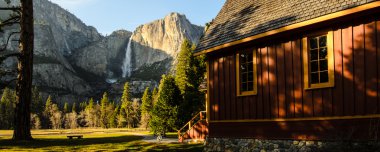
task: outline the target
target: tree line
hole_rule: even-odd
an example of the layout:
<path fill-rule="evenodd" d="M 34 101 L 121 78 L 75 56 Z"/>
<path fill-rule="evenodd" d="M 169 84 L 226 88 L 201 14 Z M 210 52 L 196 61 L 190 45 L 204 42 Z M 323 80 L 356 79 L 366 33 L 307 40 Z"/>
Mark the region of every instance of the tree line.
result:
<path fill-rule="evenodd" d="M 105 92 L 99 102 L 94 102 L 93 98 L 83 102 L 70 104 L 66 102 L 60 107 L 57 102 L 52 100 L 50 96 L 44 102 L 37 87 L 33 87 L 32 92 L 30 124 L 34 129 L 71 129 L 87 127 L 118 128 L 122 128 L 126 127 L 130 128 L 141 127 L 150 130 L 155 133 L 165 134 L 165 132 L 178 130 L 183 125 L 190 120 L 192 116 L 205 108 L 204 95 L 198 88 L 204 79 L 205 67 L 204 56 L 194 57 L 191 52 L 196 48 L 190 41 L 185 40 L 182 44 L 178 59 L 178 64 L 172 70 L 174 74 L 163 75 L 158 88 L 146 88 L 140 102 L 136 100 L 131 101 L 130 87 L 128 81 L 124 86 L 121 100 L 117 102 L 109 100 L 107 92 Z M 0 129 L 13 129 L 14 125 L 14 112 L 16 97 L 16 92 L 6 87 L 2 94 L 0 104 Z"/>
<path fill-rule="evenodd" d="M 137 100 L 133 101 L 129 98 L 129 83 L 126 83 L 124 88 L 123 97 L 120 104 L 110 101 L 106 92 L 103 95 L 100 102 L 95 102 L 93 98 L 91 98 L 87 101 L 81 102 L 77 105 L 76 103 L 70 104 L 66 102 L 61 106 L 49 96 L 44 103 L 37 87 L 32 88 L 31 120 L 30 123 L 33 129 L 71 129 L 87 127 L 118 128 L 126 127 L 130 128 L 138 126 L 140 119 L 140 105 Z M 16 96 L 15 91 L 5 87 L 0 102 L 0 129 L 13 129 L 15 101 Z"/>

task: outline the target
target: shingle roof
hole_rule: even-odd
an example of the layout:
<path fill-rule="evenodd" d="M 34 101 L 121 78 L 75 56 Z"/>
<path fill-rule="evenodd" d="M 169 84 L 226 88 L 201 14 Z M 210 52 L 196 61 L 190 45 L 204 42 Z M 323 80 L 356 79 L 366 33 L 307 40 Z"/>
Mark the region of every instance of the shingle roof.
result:
<path fill-rule="evenodd" d="M 286 26 L 308 20 L 336 12 L 351 8 L 368 3 L 376 1 L 377 0 L 227 0 L 222 8 L 206 32 L 201 39 L 197 47 L 196 52 L 209 49 L 220 45 L 238 40 Z"/>

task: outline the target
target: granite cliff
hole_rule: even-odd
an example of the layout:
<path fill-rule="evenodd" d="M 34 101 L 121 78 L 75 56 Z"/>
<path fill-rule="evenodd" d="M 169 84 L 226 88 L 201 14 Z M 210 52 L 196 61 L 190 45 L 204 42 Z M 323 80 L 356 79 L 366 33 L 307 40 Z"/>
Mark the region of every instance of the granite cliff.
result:
<path fill-rule="evenodd" d="M 54 95 L 57 101 L 76 101 L 91 96 L 97 95 L 104 91 L 108 91 L 112 94 L 119 94 L 123 83 L 128 80 L 132 85 L 132 92 L 136 94 L 140 93 L 148 86 L 156 86 L 162 74 L 169 72 L 171 68 L 176 62 L 176 58 L 182 42 L 185 38 L 197 43 L 203 31 L 203 27 L 191 24 L 184 15 L 177 13 L 172 13 L 161 19 L 139 26 L 135 31 L 131 32 L 124 30 L 118 30 L 107 36 L 103 36 L 93 27 L 86 24 L 69 12 L 57 5 L 47 0 L 34 0 L 35 39 L 33 84 L 37 86 L 46 94 Z M 0 36 L 0 45 L 4 43 L 10 31 L 16 31 L 19 27 L 13 26 L 7 28 Z M 8 59 L 1 66 L 5 66 L 8 68 L 15 68 L 16 64 L 16 59 Z M 9 50 L 17 50 L 17 42 L 12 42 L 9 46 Z M 0 12 L 0 18 L 7 16 Z M 128 75 L 124 74 L 128 71 Z"/>

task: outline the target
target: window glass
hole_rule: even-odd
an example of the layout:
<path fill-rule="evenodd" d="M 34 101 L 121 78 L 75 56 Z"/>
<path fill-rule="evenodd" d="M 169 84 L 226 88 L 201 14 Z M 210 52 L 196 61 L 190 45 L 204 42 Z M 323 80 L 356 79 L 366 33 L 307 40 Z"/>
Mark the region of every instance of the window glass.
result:
<path fill-rule="evenodd" d="M 240 73 L 240 90 L 241 92 L 248 91 L 253 91 L 253 85 L 254 85 L 253 81 L 254 77 L 253 60 L 253 52 L 245 52 L 247 53 L 242 53 L 239 55 Z"/>
<path fill-rule="evenodd" d="M 313 37 L 309 39 L 309 46 L 310 44 L 309 51 L 309 62 L 310 82 L 312 84 L 326 83 L 329 80 L 328 75 L 328 60 L 327 55 L 328 57 L 327 42 L 327 37 L 328 36 L 324 35 L 323 36 Z"/>

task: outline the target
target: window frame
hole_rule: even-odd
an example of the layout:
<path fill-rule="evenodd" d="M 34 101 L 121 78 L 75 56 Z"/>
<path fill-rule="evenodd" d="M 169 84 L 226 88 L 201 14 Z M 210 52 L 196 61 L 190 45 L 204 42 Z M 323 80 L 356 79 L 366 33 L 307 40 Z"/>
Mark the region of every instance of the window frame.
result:
<path fill-rule="evenodd" d="M 303 49 L 302 47 L 303 54 L 303 58 L 304 88 L 305 90 L 314 89 L 326 88 L 330 87 L 334 87 L 334 61 L 333 40 L 333 31 L 329 31 L 327 32 L 323 32 L 315 33 L 315 34 L 303 37 L 302 41 Z M 323 83 L 312 84 L 310 83 L 311 75 L 309 67 L 310 67 L 310 55 L 309 51 L 310 41 L 308 41 L 312 38 L 323 36 L 324 35 L 326 35 L 327 49 L 328 70 L 328 81 Z"/>
<path fill-rule="evenodd" d="M 236 56 L 236 86 L 237 96 L 246 96 L 257 95 L 257 49 L 255 48 L 253 49 L 245 50 L 237 53 Z M 245 53 L 249 53 L 247 52 L 252 51 L 252 55 L 253 59 L 252 58 L 253 70 L 253 90 L 251 91 L 241 91 L 240 89 L 241 85 L 240 76 L 241 72 L 240 71 L 240 54 Z"/>

